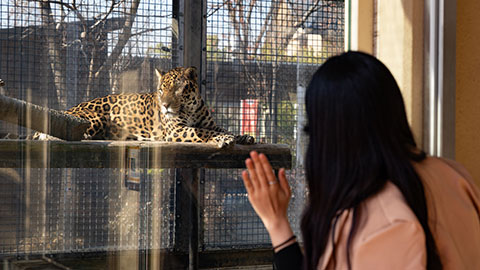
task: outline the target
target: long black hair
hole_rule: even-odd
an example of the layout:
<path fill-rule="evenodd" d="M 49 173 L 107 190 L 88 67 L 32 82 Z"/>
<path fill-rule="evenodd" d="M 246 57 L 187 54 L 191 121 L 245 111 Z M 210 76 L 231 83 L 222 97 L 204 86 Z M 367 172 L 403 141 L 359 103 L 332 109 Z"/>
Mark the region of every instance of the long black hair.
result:
<path fill-rule="evenodd" d="M 315 73 L 307 89 L 305 98 L 308 123 L 305 129 L 310 136 L 306 156 L 306 177 L 308 182 L 309 194 L 301 225 L 305 250 L 304 269 L 315 269 L 331 237 L 330 232 L 339 212 L 348 209 L 353 209 L 353 222 L 347 246 L 348 263 L 350 267 L 350 243 L 355 231 L 358 219 L 358 206 L 362 201 L 380 191 L 389 180 L 399 188 L 420 223 L 425 233 L 427 254 L 427 269 L 441 269 L 441 264 L 433 237 L 428 225 L 428 214 L 423 184 L 414 169 L 411 162 L 425 160 L 426 154 L 417 148 L 408 123 L 401 93 L 395 79 L 385 65 L 372 56 L 358 52 L 348 52 L 328 59 Z"/>

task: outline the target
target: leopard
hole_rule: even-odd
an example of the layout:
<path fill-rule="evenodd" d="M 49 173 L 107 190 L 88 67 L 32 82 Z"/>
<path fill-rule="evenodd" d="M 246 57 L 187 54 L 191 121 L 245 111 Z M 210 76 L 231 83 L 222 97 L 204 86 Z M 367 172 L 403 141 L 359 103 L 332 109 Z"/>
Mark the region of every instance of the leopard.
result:
<path fill-rule="evenodd" d="M 177 67 L 165 72 L 155 68 L 155 73 L 158 79 L 157 91 L 146 93 L 112 94 L 81 103 L 69 109 L 64 113 L 88 120 L 90 124 L 83 135 L 85 140 L 127 140 L 201 143 L 212 144 L 220 148 L 224 148 L 239 144 L 255 144 L 255 138 L 247 134 L 237 136 L 216 124 L 211 113 L 201 95 L 198 84 L 197 69 L 192 67 Z"/>

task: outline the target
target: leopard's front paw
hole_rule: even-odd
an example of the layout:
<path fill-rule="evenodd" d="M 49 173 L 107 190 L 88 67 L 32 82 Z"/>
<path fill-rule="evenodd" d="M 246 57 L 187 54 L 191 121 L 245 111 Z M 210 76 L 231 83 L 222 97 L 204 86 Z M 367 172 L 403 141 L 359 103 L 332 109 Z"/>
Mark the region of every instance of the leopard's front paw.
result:
<path fill-rule="evenodd" d="M 45 141 L 50 140 L 57 141 L 61 141 L 61 139 L 51 136 L 51 135 L 39 132 L 35 132 L 31 137 L 31 140 L 36 140 Z"/>
<path fill-rule="evenodd" d="M 215 143 L 219 148 L 223 148 L 232 147 L 235 143 L 235 138 L 233 135 L 227 134 L 223 134 L 217 136 L 213 139 Z"/>
<path fill-rule="evenodd" d="M 242 144 L 247 145 L 254 144 L 255 142 L 255 138 L 249 135 L 245 134 L 243 135 L 239 135 L 235 136 L 235 142 L 238 144 Z"/>

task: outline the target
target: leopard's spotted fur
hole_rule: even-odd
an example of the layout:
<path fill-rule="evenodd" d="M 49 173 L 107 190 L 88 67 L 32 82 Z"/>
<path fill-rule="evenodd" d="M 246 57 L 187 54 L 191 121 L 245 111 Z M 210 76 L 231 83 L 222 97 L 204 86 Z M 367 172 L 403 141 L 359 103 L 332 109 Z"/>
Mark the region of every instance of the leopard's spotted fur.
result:
<path fill-rule="evenodd" d="M 214 144 L 222 148 L 236 143 L 245 144 L 251 144 L 255 141 L 250 135 L 236 136 L 216 125 L 199 92 L 196 69 L 194 67 L 184 68 L 175 68 L 164 74 L 156 70 L 159 83 L 156 92 L 140 94 L 116 94 L 94 99 L 71 108 L 66 113 L 89 120 L 91 124 L 85 134 L 85 139 L 126 140 L 124 139 L 176 142 L 194 142 Z"/>

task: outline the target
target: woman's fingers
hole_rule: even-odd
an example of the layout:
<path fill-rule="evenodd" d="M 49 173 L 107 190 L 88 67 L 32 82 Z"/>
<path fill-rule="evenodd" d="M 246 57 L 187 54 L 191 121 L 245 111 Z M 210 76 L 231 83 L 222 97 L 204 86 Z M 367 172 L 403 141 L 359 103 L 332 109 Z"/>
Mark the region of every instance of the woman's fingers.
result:
<path fill-rule="evenodd" d="M 287 195 L 289 198 L 291 195 L 291 189 L 288 183 L 285 173 L 285 169 L 283 168 L 281 168 L 278 173 L 278 177 L 279 179 L 280 185 L 282 189 Z"/>
<path fill-rule="evenodd" d="M 242 176 L 245 188 L 246 188 L 247 193 L 249 193 L 249 194 L 253 192 L 253 186 L 251 180 L 250 180 L 248 172 L 245 170 L 243 171 L 242 172 Z"/>
<path fill-rule="evenodd" d="M 258 182 L 259 186 L 266 187 L 268 186 L 267 182 L 268 182 L 266 175 L 260 160 L 258 153 L 254 151 L 253 150 L 250 154 L 251 157 L 253 161 L 256 175 L 257 178 L 256 179 Z"/>
<path fill-rule="evenodd" d="M 248 193 L 248 199 L 254 209 L 268 230 L 272 238 L 272 243 L 279 243 L 285 239 L 282 234 L 280 238 L 275 236 L 278 232 L 279 224 L 287 224 L 287 226 L 280 226 L 288 229 L 287 234 L 292 234 L 288 221 L 287 214 L 288 203 L 290 199 L 290 188 L 286 179 L 285 170 L 281 169 L 278 175 L 279 181 L 273 171 L 270 163 L 265 155 L 252 151 L 249 158 L 245 161 L 247 169 L 241 173 L 245 187 Z"/>
<path fill-rule="evenodd" d="M 249 181 L 252 185 L 253 189 L 257 189 L 260 185 L 258 182 L 258 179 L 256 173 L 255 166 L 253 160 L 249 158 L 245 162 L 250 178 L 249 176 Z"/>
<path fill-rule="evenodd" d="M 263 154 L 260 154 L 259 157 L 261 165 L 266 176 L 267 180 L 269 183 L 270 185 L 270 182 L 277 182 L 277 179 L 269 162 L 267 157 Z M 275 183 L 277 184 L 279 183 Z"/>
<path fill-rule="evenodd" d="M 242 172 L 242 176 L 247 190 L 250 194 L 253 190 L 261 188 L 268 188 L 274 191 L 278 188 L 282 189 L 289 198 L 291 193 L 290 187 L 286 178 L 284 168 L 280 169 L 278 176 L 278 180 L 274 173 L 274 172 L 268 159 L 264 154 L 259 154 L 253 150 L 250 154 L 251 158 L 249 158 L 245 161 L 248 170 L 248 174 L 246 171 Z"/>

